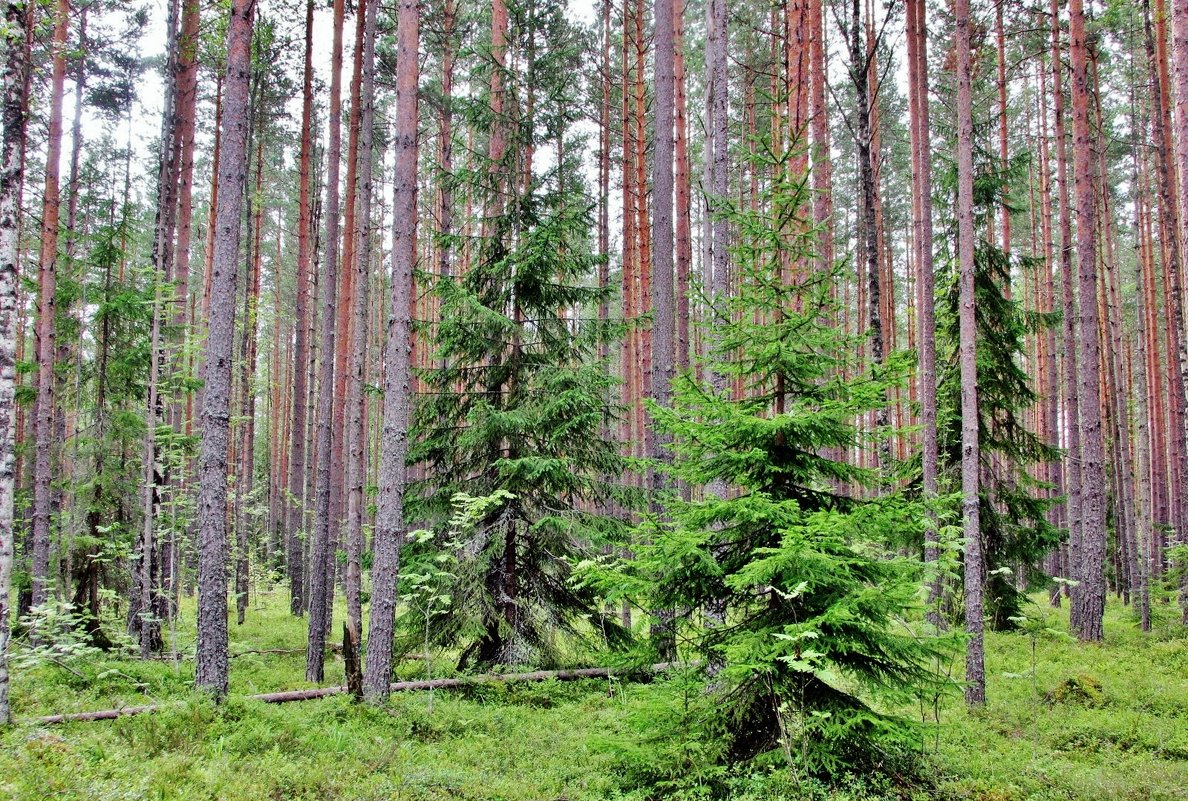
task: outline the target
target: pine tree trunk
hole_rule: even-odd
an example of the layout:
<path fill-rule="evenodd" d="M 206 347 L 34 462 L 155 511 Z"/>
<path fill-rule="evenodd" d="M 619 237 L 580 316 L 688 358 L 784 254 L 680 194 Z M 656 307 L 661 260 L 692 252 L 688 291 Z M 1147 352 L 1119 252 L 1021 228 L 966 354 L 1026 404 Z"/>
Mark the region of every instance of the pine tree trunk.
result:
<path fill-rule="evenodd" d="M 199 459 L 199 486 L 198 505 L 199 527 L 198 629 L 195 685 L 221 698 L 228 690 L 227 619 L 227 460 L 230 414 L 231 363 L 236 311 L 234 302 L 239 249 L 240 216 L 247 161 L 248 98 L 251 63 L 251 43 L 255 0 L 233 0 L 227 43 L 228 52 L 222 125 L 222 151 L 217 181 L 224 191 L 217 208 L 211 275 L 211 299 L 205 355 L 205 389 L 202 408 L 203 436 Z"/>
<path fill-rule="evenodd" d="M 457 13 L 454 0 L 445 0 L 443 10 L 443 25 L 442 78 L 440 104 L 438 118 L 438 154 L 437 209 L 438 231 L 442 240 L 438 247 L 437 269 L 439 277 L 444 278 L 452 275 L 452 248 L 450 240 L 453 234 L 453 218 L 454 200 L 450 179 L 453 169 L 453 135 L 452 98 L 456 53 L 455 44 Z"/>
<path fill-rule="evenodd" d="M 1147 245 L 1142 228 L 1143 224 L 1139 154 L 1134 151 L 1134 195 L 1136 212 L 1135 241 L 1138 252 L 1135 261 L 1135 295 L 1136 347 L 1130 364 L 1135 403 L 1134 430 L 1136 439 L 1135 468 L 1135 536 L 1137 551 L 1135 558 L 1138 566 L 1138 600 L 1142 631 L 1151 631 L 1149 582 L 1151 565 L 1149 557 L 1153 540 L 1153 499 L 1151 475 L 1151 439 L 1149 421 L 1149 389 L 1146 346 L 1149 340 L 1144 271 L 1148 269 L 1146 254 Z M 1137 115 L 1135 111 L 1136 104 L 1132 102 L 1132 125 Z"/>
<path fill-rule="evenodd" d="M 673 0 L 656 0 L 654 26 L 655 67 L 654 76 L 655 93 L 654 102 L 655 125 L 653 169 L 652 266 L 652 373 L 651 380 L 652 400 L 658 407 L 665 408 L 669 405 L 675 367 L 674 262 L 674 237 L 673 216 L 674 182 L 675 53 Z M 662 662 L 675 657 L 675 637 L 672 627 L 672 610 L 658 610 L 658 622 L 653 632 Z M 663 463 L 670 459 L 667 440 L 655 432 L 655 425 L 647 426 L 648 458 Z M 662 470 L 651 470 L 653 499 L 663 490 L 666 484 Z M 660 511 L 654 499 L 654 511 Z"/>
<path fill-rule="evenodd" d="M 329 115 L 329 134 L 326 155 L 326 195 L 325 206 L 326 224 L 321 299 L 322 305 L 319 392 L 316 415 L 317 437 L 317 463 L 313 537 L 310 549 L 309 620 L 306 680 L 319 683 L 324 679 L 324 652 L 330 617 L 328 595 L 334 591 L 333 574 L 334 554 L 331 541 L 331 476 L 333 397 L 335 374 L 335 322 L 340 212 L 339 167 L 341 156 L 341 119 L 342 107 L 341 76 L 343 41 L 344 0 L 335 0 Z"/>
<path fill-rule="evenodd" d="M 59 184 L 62 131 L 62 114 L 70 8 L 68 0 L 58 0 L 51 45 L 52 61 L 44 193 L 42 206 L 37 335 L 37 392 L 34 416 L 34 441 L 36 445 L 34 460 L 32 525 L 32 606 L 44 604 L 48 597 L 49 568 L 51 545 L 51 509 L 54 455 L 57 449 L 53 434 L 54 409 L 55 325 L 55 303 L 60 199 Z"/>
<path fill-rule="evenodd" d="M 1077 376 L 1078 368 L 1076 317 L 1072 255 L 1071 205 L 1067 163 L 1067 150 L 1062 81 L 1063 63 L 1059 19 L 1059 0 L 1051 0 L 1050 4 L 1053 122 L 1057 159 L 1058 205 L 1060 244 L 1060 267 L 1062 294 L 1062 333 L 1065 449 L 1068 467 L 1065 471 L 1066 519 L 1069 535 L 1065 551 L 1067 555 L 1067 578 L 1078 579 L 1077 555 L 1080 549 L 1082 516 L 1080 459 L 1081 453 Z"/>
<path fill-rule="evenodd" d="M 1070 55 L 1072 88 L 1075 193 L 1077 204 L 1077 247 L 1079 303 L 1078 380 L 1081 442 L 1082 530 L 1078 580 L 1073 597 L 1073 628 L 1081 640 L 1101 640 L 1105 598 L 1104 569 L 1106 539 L 1104 449 L 1100 392 L 1100 350 L 1097 313 L 1096 216 L 1091 135 L 1089 117 L 1089 80 L 1085 20 L 1082 0 L 1070 0 Z"/>
<path fill-rule="evenodd" d="M 976 347 L 975 292 L 975 237 L 973 213 L 973 119 L 970 30 L 971 25 L 969 0 L 955 0 L 957 103 L 957 188 L 958 258 L 960 278 L 959 318 L 962 434 L 962 505 L 965 538 L 964 579 L 966 629 L 967 637 L 965 702 L 970 706 L 985 705 L 983 582 L 984 565 L 979 515 L 979 479 L 980 463 Z"/>
<path fill-rule="evenodd" d="M 312 116 L 313 94 L 312 84 L 313 0 L 307 0 L 306 6 L 302 120 L 299 160 L 298 242 L 296 286 L 291 439 L 287 515 L 287 530 L 285 535 L 287 571 L 290 588 L 290 613 L 299 617 L 304 611 L 304 545 L 307 420 L 310 391 L 307 382 L 310 360 L 309 344 L 311 324 L 309 310 L 312 267 L 311 228 L 311 176 L 313 148 Z"/>
<path fill-rule="evenodd" d="M 409 373 L 411 345 L 411 307 L 413 300 L 413 270 L 416 260 L 417 102 L 419 23 L 416 0 L 399 0 L 397 11 L 397 61 L 394 144 L 396 149 L 393 188 L 393 285 L 384 354 L 384 408 L 378 507 L 374 540 L 374 558 L 368 644 L 364 674 L 364 696 L 373 701 L 384 701 L 389 693 L 395 620 L 397 573 L 405 532 L 403 509 L 410 405 Z"/>
<path fill-rule="evenodd" d="M 686 70 L 684 51 L 684 0 L 673 0 L 674 73 L 675 89 L 674 105 L 675 143 L 675 195 L 676 325 L 676 369 L 682 372 L 687 371 L 690 365 L 690 344 L 689 337 L 690 309 L 689 286 L 692 257 L 690 160 L 688 150 L 688 136 Z"/>
<path fill-rule="evenodd" d="M 926 9 L 924 0 L 907 0 L 909 95 L 911 122 L 913 181 L 913 237 L 917 279 L 918 336 L 920 421 L 922 430 L 922 480 L 925 499 L 936 498 L 938 491 L 938 461 L 936 349 L 933 250 L 931 157 L 927 56 Z M 938 559 L 936 519 L 931 516 L 925 534 L 925 562 L 934 562 Z M 940 599 L 942 579 L 938 574 L 932 581 L 929 593 L 930 606 Z M 934 624 L 940 624 L 941 616 L 930 611 L 930 618 Z"/>
<path fill-rule="evenodd" d="M 262 260 L 263 221 L 265 217 L 263 203 L 263 118 L 258 116 L 256 131 L 256 173 L 255 190 L 249 203 L 251 221 L 249 270 L 245 287 L 243 323 L 240 346 L 240 437 L 238 451 L 239 462 L 236 479 L 235 556 L 235 576 L 236 624 L 243 625 L 249 603 L 250 579 L 250 562 L 249 553 L 253 515 L 249 509 L 254 488 L 256 376 L 258 345 L 258 315 Z"/>
<path fill-rule="evenodd" d="M 179 159 L 176 151 L 178 122 L 175 85 L 177 52 L 178 6 L 176 0 L 170 0 L 167 21 L 167 54 L 164 110 L 158 156 L 157 203 L 152 250 L 154 293 L 150 339 L 150 361 L 147 391 L 146 430 L 142 453 L 142 517 L 137 568 L 138 590 L 131 630 L 138 636 L 141 657 L 146 658 L 161 648 L 160 621 L 157 616 L 161 561 L 155 534 L 165 470 L 159 459 L 156 440 L 157 426 L 164 421 L 164 406 L 159 387 L 167 366 L 162 333 L 164 306 L 163 285 L 172 279 L 177 207 L 177 190 Z"/>
<path fill-rule="evenodd" d="M 870 358 L 875 365 L 882 365 L 885 361 L 881 295 L 882 286 L 878 244 L 879 227 L 876 221 L 877 189 L 873 155 L 874 131 L 871 120 L 875 105 L 870 80 L 870 68 L 873 64 L 875 51 L 864 44 L 859 0 L 852 0 L 849 32 L 850 78 L 857 98 L 855 129 L 858 183 L 858 262 L 866 289 L 865 303 L 868 317 L 867 336 L 870 343 Z M 889 422 L 887 405 L 883 404 L 875 411 L 874 424 L 879 430 L 885 430 Z M 889 468 L 889 440 L 883 440 L 879 446 L 879 469 Z"/>
<path fill-rule="evenodd" d="M 357 230 L 347 232 L 355 241 L 353 264 L 345 266 L 354 271 L 355 298 L 346 404 L 347 410 L 347 477 L 346 551 L 347 639 L 356 644 L 361 641 L 362 627 L 361 591 L 363 542 L 364 486 L 366 475 L 366 432 L 364 428 L 364 402 L 363 389 L 367 336 L 367 287 L 371 253 L 372 153 L 372 130 L 374 122 L 374 80 L 377 1 L 372 0 L 359 10 L 365 20 L 362 48 L 360 101 L 361 106 L 354 221 Z M 356 660 L 354 673 L 348 672 L 347 682 L 353 694 L 360 698 L 362 693 L 361 667 Z"/>

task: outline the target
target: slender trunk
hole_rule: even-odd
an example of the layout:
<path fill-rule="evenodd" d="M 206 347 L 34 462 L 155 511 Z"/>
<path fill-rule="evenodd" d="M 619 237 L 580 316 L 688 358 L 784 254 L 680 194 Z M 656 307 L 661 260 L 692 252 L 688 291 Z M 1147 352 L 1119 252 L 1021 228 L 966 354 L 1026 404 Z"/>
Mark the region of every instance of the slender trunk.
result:
<path fill-rule="evenodd" d="M 689 333 L 690 313 L 689 287 L 692 252 L 690 163 L 688 151 L 688 137 L 686 71 L 683 34 L 684 0 L 673 0 L 674 91 L 675 157 L 675 204 L 676 316 L 676 368 L 683 373 L 690 367 Z"/>
<path fill-rule="evenodd" d="M 324 651 L 330 616 L 329 594 L 333 592 L 334 554 L 331 543 L 331 466 L 333 399 L 335 372 L 335 322 L 340 206 L 339 181 L 339 164 L 341 157 L 342 69 L 344 0 L 334 0 L 334 11 L 329 116 L 329 134 L 326 154 L 325 247 L 322 284 L 322 326 L 320 352 L 319 400 L 316 413 L 317 435 L 317 466 L 313 539 L 310 552 L 309 613 L 309 636 L 307 652 L 306 680 L 320 683 L 324 677 Z"/>
<path fill-rule="evenodd" d="M 262 229 L 264 217 L 263 190 L 263 117 L 257 119 L 256 142 L 256 173 L 255 190 L 250 201 L 251 228 L 250 233 L 251 254 L 248 265 L 249 271 L 245 287 L 243 324 L 240 353 L 240 430 L 238 474 L 236 478 L 235 572 L 236 623 L 243 625 L 249 601 L 249 547 L 253 516 L 249 510 L 254 487 L 256 374 L 258 346 L 258 316 L 260 284 L 262 267 Z"/>
<path fill-rule="evenodd" d="M 675 53 L 673 0 L 656 0 L 654 26 L 655 66 L 654 76 L 655 92 L 654 108 L 655 118 L 653 181 L 652 254 L 652 355 L 651 398 L 657 406 L 663 408 L 669 405 L 675 365 L 674 266 L 674 236 L 673 219 L 674 175 Z M 675 654 L 675 637 L 672 628 L 672 611 L 659 610 L 659 622 L 654 630 L 662 660 L 670 660 Z M 654 424 L 646 428 L 648 458 L 664 463 L 670 460 L 667 439 L 655 432 Z M 665 487 L 663 470 L 651 470 L 652 492 L 658 495 Z"/>
<path fill-rule="evenodd" d="M 177 143 L 176 72 L 178 13 L 177 0 L 170 0 L 167 25 L 168 61 L 165 72 L 165 98 L 158 159 L 157 205 L 152 250 L 153 288 L 154 293 L 150 339 L 150 362 L 147 392 L 146 429 L 142 453 L 142 527 L 139 545 L 137 614 L 131 628 L 138 634 L 141 658 L 148 658 L 152 652 L 160 649 L 160 622 L 156 614 L 161 564 L 155 535 L 164 471 L 157 448 L 157 425 L 163 421 L 164 405 L 159 386 L 166 368 L 162 334 L 164 307 L 164 284 L 172 278 L 177 205 L 178 158 L 175 150 Z"/>
<path fill-rule="evenodd" d="M 454 199 L 450 184 L 453 167 L 453 140 L 452 99 L 455 58 L 455 34 L 457 14 L 454 0 L 445 0 L 443 14 L 442 80 L 438 126 L 438 164 L 439 174 L 437 190 L 438 228 L 440 239 L 438 246 L 438 275 L 443 278 L 452 275 L 452 259 L 453 213 Z"/>
<path fill-rule="evenodd" d="M 32 531 L 32 606 L 39 606 L 47 601 L 51 542 L 51 503 L 54 455 L 58 444 L 53 441 L 54 395 L 56 269 L 58 256 L 59 184 L 62 131 L 62 113 L 70 11 L 69 0 L 58 0 L 51 46 L 52 62 L 44 194 L 42 207 L 37 336 L 37 392 L 34 419 L 34 441 L 37 445 L 34 460 Z"/>
<path fill-rule="evenodd" d="M 362 48 L 360 101 L 361 105 L 354 221 L 357 229 L 347 233 L 355 239 L 354 264 L 345 266 L 354 270 L 355 299 L 346 405 L 347 409 L 347 492 L 346 537 L 347 553 L 346 576 L 347 616 L 344 641 L 344 653 L 354 653 L 362 637 L 361 580 L 363 543 L 364 488 L 366 473 L 366 432 L 364 428 L 364 368 L 367 337 L 367 295 L 369 266 L 371 254 L 372 150 L 374 115 L 374 73 L 377 0 L 371 0 L 360 12 L 365 18 Z M 357 698 L 362 696 L 362 668 L 356 659 L 347 676 L 348 685 Z"/>
<path fill-rule="evenodd" d="M 334 379 L 332 398 L 331 471 L 327 578 L 326 591 L 325 637 L 330 637 L 337 577 L 345 588 L 346 574 L 337 575 L 337 554 L 343 550 L 343 526 L 346 503 L 348 462 L 346 451 L 348 403 L 349 366 L 356 306 L 358 302 L 354 266 L 358 169 L 358 154 L 361 105 L 362 62 L 365 15 L 362 2 L 357 7 L 352 76 L 349 92 L 349 110 L 347 126 L 346 178 L 344 183 L 342 237 L 337 289 Z"/>
<path fill-rule="evenodd" d="M 962 504 L 965 540 L 964 579 L 966 629 L 967 637 L 965 702 L 970 706 L 985 705 L 985 695 L 982 540 L 979 516 L 979 476 L 980 464 L 976 348 L 975 291 L 975 237 L 973 213 L 973 122 L 970 29 L 971 25 L 969 0 L 956 0 L 955 10 L 957 93 L 957 185 L 958 257 L 960 276 L 960 309 L 959 316 L 962 434 Z"/>
<path fill-rule="evenodd" d="M 852 0 L 849 32 L 850 78 L 857 96 L 855 133 L 859 189 L 858 208 L 859 254 L 858 261 L 866 287 L 866 306 L 868 313 L 867 337 L 870 343 L 870 358 L 875 365 L 883 365 L 885 344 L 883 331 L 881 293 L 882 287 L 878 240 L 879 231 L 876 219 L 877 192 L 873 146 L 874 136 L 872 121 L 875 105 L 870 83 L 870 69 L 874 61 L 875 49 L 864 45 L 859 0 Z M 885 402 L 874 413 L 874 426 L 884 431 L 889 424 L 888 407 Z M 889 467 L 889 440 L 883 439 L 879 446 L 879 466 L 882 471 Z"/>
<path fill-rule="evenodd" d="M 311 174 L 313 145 L 312 120 L 313 93 L 312 82 L 313 0 L 306 0 L 305 49 L 301 138 L 299 161 L 298 246 L 296 277 L 295 344 L 290 458 L 286 542 L 286 558 L 290 589 L 290 613 L 299 617 L 304 611 L 304 569 L 303 546 L 304 541 L 307 420 L 309 397 L 308 377 L 310 358 L 309 347 L 310 335 L 309 294 L 312 270 L 311 225 Z"/>
<path fill-rule="evenodd" d="M 222 126 L 222 156 L 217 180 L 225 192 L 217 207 L 211 277 L 211 299 L 205 355 L 205 389 L 202 408 L 203 436 L 199 459 L 199 587 L 197 652 L 195 682 L 198 687 L 220 697 L 226 694 L 228 682 L 227 621 L 227 457 L 229 433 L 232 348 L 236 313 L 234 302 L 238 258 L 241 206 L 247 163 L 248 96 L 251 65 L 251 43 L 255 0 L 233 0 L 227 43 L 227 63 Z"/>
<path fill-rule="evenodd" d="M 1139 583 L 1138 588 L 1141 629 L 1151 631 L 1149 585 L 1151 565 L 1149 557 L 1153 540 L 1153 499 L 1151 475 L 1151 439 L 1149 423 L 1149 388 L 1146 351 L 1149 340 L 1144 271 L 1148 269 L 1147 245 L 1142 228 L 1143 224 L 1139 155 L 1136 151 L 1132 156 L 1134 160 L 1134 201 L 1137 212 L 1135 238 L 1137 252 L 1135 261 L 1136 347 L 1131 363 L 1131 374 L 1135 398 L 1134 429 L 1136 438 L 1135 471 L 1135 534 Z M 1132 122 L 1137 115 L 1135 111 L 1136 104 L 1132 102 Z"/>
<path fill-rule="evenodd" d="M 417 0 L 399 0 L 397 11 L 397 62 L 394 139 L 396 150 L 393 189 L 393 226 L 392 233 L 393 279 L 390 315 L 384 351 L 384 414 L 378 507 L 374 542 L 375 558 L 372 573 L 373 587 L 363 688 L 366 697 L 374 701 L 386 700 L 391 676 L 398 565 L 405 532 L 403 510 L 410 400 L 409 375 L 411 335 L 412 273 L 416 258 L 417 121 L 417 100 L 419 25 Z"/>
<path fill-rule="evenodd" d="M 913 236 L 917 284 L 920 423 L 922 430 L 922 449 L 923 489 L 926 500 L 936 498 L 938 491 L 937 393 L 933 248 L 931 158 L 925 0 L 907 0 L 908 52 L 914 201 Z M 934 562 L 938 559 L 936 520 L 931 514 L 925 534 L 925 562 Z M 930 606 L 940 598 L 942 577 L 938 575 L 932 581 L 929 592 Z M 934 625 L 941 621 L 941 615 L 929 612 Z"/>
<path fill-rule="evenodd" d="M 3 83 L 2 134 L 0 141 L 0 726 L 10 722 L 8 658 L 8 646 L 10 638 L 10 590 L 14 550 L 16 337 L 18 313 L 19 203 L 23 169 L 26 111 L 24 87 L 30 63 L 26 57 L 25 32 L 26 4 L 17 0 L 9 0 L 5 6 L 8 46 L 2 66 Z"/>
<path fill-rule="evenodd" d="M 1059 0 L 1050 0 L 1052 82 L 1054 133 L 1057 159 L 1058 207 L 1060 234 L 1060 267 L 1062 294 L 1062 320 L 1064 415 L 1063 427 L 1066 438 L 1067 468 L 1065 472 L 1066 518 L 1069 534 L 1066 550 L 1068 578 L 1077 579 L 1079 571 L 1077 558 L 1080 548 L 1082 517 L 1080 460 L 1081 456 L 1079 409 L 1077 386 L 1078 361 L 1076 319 L 1076 304 L 1073 285 L 1071 209 L 1067 162 L 1067 149 L 1062 82 L 1063 66 L 1059 19 Z"/>

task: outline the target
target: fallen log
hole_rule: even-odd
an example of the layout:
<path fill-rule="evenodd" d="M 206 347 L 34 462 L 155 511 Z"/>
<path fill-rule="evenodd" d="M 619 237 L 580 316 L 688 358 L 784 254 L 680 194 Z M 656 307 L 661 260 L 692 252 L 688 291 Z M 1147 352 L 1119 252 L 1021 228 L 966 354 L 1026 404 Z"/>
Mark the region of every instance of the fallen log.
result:
<path fill-rule="evenodd" d="M 610 678 L 664 671 L 672 663 L 658 663 L 647 668 L 621 671 L 605 667 L 537 671 L 509 674 L 489 674 L 449 678 L 395 682 L 390 685 L 390 692 L 402 692 L 424 690 L 455 689 L 492 683 L 511 682 L 570 681 L 591 678 Z M 89 722 L 157 712 L 170 706 L 166 704 L 153 704 L 87 712 L 67 713 L 33 718 L 30 722 L 47 725 L 75 722 Z M 275 704 L 323 698 L 346 693 L 346 686 L 325 687 L 246 695 L 245 699 Z"/>

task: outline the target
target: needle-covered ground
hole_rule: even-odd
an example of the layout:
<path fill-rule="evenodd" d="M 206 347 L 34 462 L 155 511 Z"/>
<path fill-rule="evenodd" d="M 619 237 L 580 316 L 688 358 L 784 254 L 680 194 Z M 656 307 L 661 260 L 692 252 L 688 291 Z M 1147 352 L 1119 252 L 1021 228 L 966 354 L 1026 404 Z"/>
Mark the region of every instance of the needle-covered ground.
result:
<path fill-rule="evenodd" d="M 14 672 L 14 713 L 26 720 L 0 735 L 0 799 L 236 799 L 491 799 L 533 801 L 706 797 L 710 783 L 734 799 L 978 799 L 982 801 L 1188 799 L 1188 635 L 1173 606 L 1156 608 L 1156 631 L 1142 636 L 1130 610 L 1111 604 L 1105 645 L 1080 645 L 1063 636 L 1067 612 L 1032 606 L 1032 633 L 992 634 L 987 638 L 989 707 L 970 715 L 954 697 L 939 709 L 940 726 L 928 736 L 918 777 L 849 777 L 831 789 L 801 778 L 780 761 L 746 775 L 721 775 L 705 762 L 695 725 L 683 726 L 685 710 L 696 707 L 680 677 L 648 684 L 600 680 L 488 686 L 455 693 L 417 693 L 397 695 L 385 709 L 356 705 L 341 697 L 275 706 L 240 699 L 250 693 L 302 687 L 304 622 L 289 618 L 279 595 L 254 606 L 244 627 L 233 627 L 232 697 L 219 708 L 191 693 L 192 662 L 78 659 Z M 138 717 L 46 727 L 26 722 L 36 715 L 156 702 L 166 710 Z M 413 660 L 402 666 L 403 678 L 423 676 L 423 665 Z M 342 662 L 328 665 L 329 682 L 341 681 Z M 184 655 L 192 640 L 179 633 L 178 650 Z M 181 633 L 193 628 L 188 616 L 177 623 Z"/>

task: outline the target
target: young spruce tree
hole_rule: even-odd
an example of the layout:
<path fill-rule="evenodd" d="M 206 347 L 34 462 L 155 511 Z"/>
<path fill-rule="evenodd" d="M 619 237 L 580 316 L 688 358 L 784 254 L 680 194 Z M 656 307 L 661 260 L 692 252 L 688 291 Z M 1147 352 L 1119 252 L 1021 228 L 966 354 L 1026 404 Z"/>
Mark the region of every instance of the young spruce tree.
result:
<path fill-rule="evenodd" d="M 726 485 L 724 498 L 709 492 L 700 501 L 669 501 L 665 523 L 647 525 L 634 559 L 610 581 L 649 606 L 685 610 L 677 636 L 699 663 L 725 742 L 723 759 L 746 760 L 780 748 L 804 770 L 823 773 L 862 763 L 909 732 L 909 724 L 886 713 L 887 704 L 937 690 L 945 684 L 933 669 L 946 646 L 909 623 L 923 598 L 920 563 L 895 556 L 890 543 L 921 529 L 924 508 L 904 494 L 856 492 L 877 482 L 876 475 L 830 455 L 878 445 L 855 428 L 855 421 L 884 404 L 888 387 L 905 376 L 902 353 L 866 371 L 849 364 L 851 379 L 841 377 L 858 344 L 829 323 L 835 312 L 831 289 L 841 276 L 834 268 L 788 279 L 780 265 L 812 263 L 813 237 L 805 232 L 809 193 L 804 180 L 789 176 L 788 155 L 766 155 L 758 172 L 779 176 L 763 192 L 758 212 L 742 208 L 724 212 L 738 235 L 732 258 L 741 280 L 707 336 L 713 344 L 705 374 L 724 372 L 728 386 L 740 378 L 745 389 L 738 399 L 689 373 L 677 379 L 672 408 L 652 410 L 661 430 L 672 437 L 675 475 L 693 486 Z M 688 610 L 715 610 L 704 617 Z"/>
<path fill-rule="evenodd" d="M 1013 629 L 1027 599 L 1014 579 L 1020 570 L 1025 581 L 1040 579 L 1036 571 L 1044 556 L 1058 544 L 1061 531 L 1049 522 L 1048 511 L 1053 501 L 1043 495 L 1044 485 L 1028 472 L 1029 467 L 1058 459 L 1058 451 L 1027 427 L 1025 411 L 1038 401 L 1030 376 L 1022 367 L 1028 338 L 1058 321 L 1050 314 L 1028 310 L 1008 292 L 1013 264 L 1024 274 L 1036 267 L 1034 257 L 1007 254 L 995 241 L 980 237 L 975 248 L 975 309 L 978 359 L 979 437 L 981 460 L 980 518 L 985 566 L 985 608 L 988 624 L 995 630 Z M 957 277 L 955 269 L 949 276 L 938 316 L 940 371 L 938 394 L 938 431 L 940 458 L 946 472 L 960 471 L 961 425 Z M 986 225 L 1010 200 L 1002 195 L 1002 187 L 1026 181 L 1027 163 L 1019 158 L 1005 169 L 995 166 L 994 156 L 981 152 L 974 184 L 975 229 L 984 231 Z"/>
<path fill-rule="evenodd" d="M 452 546 L 458 559 L 434 636 L 439 644 L 460 647 L 463 667 L 555 662 L 558 633 L 596 632 L 613 640 L 624 635 L 593 594 L 570 581 L 572 565 L 615 536 L 621 524 L 599 513 L 614 494 L 612 483 L 624 469 L 616 443 L 603 436 L 617 410 L 608 404 L 612 382 L 598 348 L 613 331 L 595 315 L 605 291 L 589 286 L 597 267 L 590 236 L 592 206 L 573 155 L 580 152 L 570 130 L 578 115 L 577 86 L 569 78 L 579 70 L 581 32 L 565 19 L 563 3 L 508 3 L 507 51 L 516 57 L 531 89 L 509 75 L 476 77 L 476 83 L 500 86 L 502 114 L 493 114 L 491 98 L 480 98 L 463 110 L 472 125 L 492 137 L 493 159 L 453 177 L 483 202 L 482 236 L 472 243 L 472 263 L 460 275 L 436 277 L 441 313 L 432 335 L 435 367 L 422 371 L 426 390 L 417 407 L 411 462 L 424 464 L 427 478 L 412 490 L 409 519 L 443 531 L 449 527 L 457 494 L 498 497 Z M 562 156 L 532 163 L 533 148 L 544 142 Z M 504 59 L 481 59 L 479 70 L 503 71 Z M 416 560 L 418 544 L 410 543 L 409 557 Z"/>

